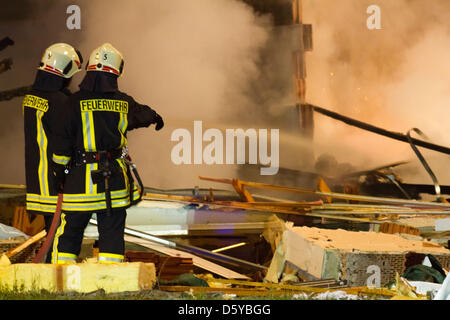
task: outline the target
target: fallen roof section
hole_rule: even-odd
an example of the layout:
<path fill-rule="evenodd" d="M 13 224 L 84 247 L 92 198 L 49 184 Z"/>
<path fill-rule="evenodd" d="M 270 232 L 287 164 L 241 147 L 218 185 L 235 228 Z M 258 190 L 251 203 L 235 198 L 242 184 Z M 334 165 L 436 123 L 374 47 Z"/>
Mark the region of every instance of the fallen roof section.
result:
<path fill-rule="evenodd" d="M 157 244 L 151 241 L 144 239 L 128 235 L 125 235 L 125 240 L 142 246 L 164 254 L 175 257 L 191 258 L 194 265 L 200 268 L 208 271 L 223 277 L 227 279 L 250 279 L 248 276 L 241 274 L 229 269 L 219 265 L 197 256 L 190 253 L 167 247 L 160 244 Z"/>

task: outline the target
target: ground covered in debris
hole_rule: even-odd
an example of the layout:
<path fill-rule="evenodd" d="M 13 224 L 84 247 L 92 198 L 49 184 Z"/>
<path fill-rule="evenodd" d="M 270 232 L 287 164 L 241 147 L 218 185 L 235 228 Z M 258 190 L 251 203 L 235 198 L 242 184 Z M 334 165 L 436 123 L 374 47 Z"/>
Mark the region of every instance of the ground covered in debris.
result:
<path fill-rule="evenodd" d="M 0 300 L 386 300 L 388 299 L 378 297 L 360 296 L 348 294 L 342 291 L 326 292 L 318 294 L 308 294 L 304 293 L 300 294 L 285 295 L 269 294 L 265 296 L 237 296 L 233 294 L 226 294 L 219 292 L 210 293 L 168 292 L 155 289 L 153 290 L 134 292 L 126 292 L 110 294 L 106 294 L 102 289 L 94 292 L 85 294 L 75 293 L 68 293 L 60 294 L 43 291 L 35 292 L 8 291 L 4 290 L 0 291 Z"/>

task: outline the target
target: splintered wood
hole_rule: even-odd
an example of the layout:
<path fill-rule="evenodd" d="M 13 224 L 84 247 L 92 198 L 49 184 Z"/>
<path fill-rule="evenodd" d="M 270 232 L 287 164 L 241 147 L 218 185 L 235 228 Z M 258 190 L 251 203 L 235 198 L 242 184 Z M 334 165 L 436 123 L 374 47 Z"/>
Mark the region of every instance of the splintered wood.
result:
<path fill-rule="evenodd" d="M 6 257 L 10 258 L 23 250 L 27 248 L 31 245 L 42 239 L 46 236 L 46 232 L 47 231 L 43 230 L 42 231 L 32 237 L 28 239 L 18 246 L 11 250 L 5 253 Z"/>
<path fill-rule="evenodd" d="M 420 230 L 416 228 L 404 225 L 397 224 L 395 223 L 385 222 L 380 225 L 379 232 L 391 234 L 401 233 L 405 234 L 409 234 L 419 236 L 421 235 Z"/>
<path fill-rule="evenodd" d="M 450 216 L 450 203 L 429 202 L 390 198 L 331 192 L 323 179 L 319 177 L 318 182 L 318 191 L 299 187 L 283 186 L 232 179 L 215 178 L 199 176 L 199 179 L 212 182 L 232 185 L 238 194 L 245 202 L 221 203 L 221 205 L 226 206 L 240 207 L 244 209 L 265 211 L 268 212 L 310 216 L 333 219 L 363 222 L 373 222 L 380 223 L 380 220 L 384 220 L 402 215 L 421 215 Z M 255 188 L 259 189 L 283 192 L 287 192 L 318 197 L 320 200 L 314 202 L 288 201 L 283 202 L 267 201 L 263 203 L 259 202 L 255 202 L 247 188 Z M 341 203 L 332 203 L 332 199 L 338 199 Z M 210 205 L 219 204 L 216 202 L 209 202 Z M 354 202 L 358 202 L 360 204 L 348 203 L 349 201 Z"/>
<path fill-rule="evenodd" d="M 125 254 L 125 261 L 132 262 L 138 262 L 153 263 L 155 266 L 157 278 L 170 280 L 182 274 L 187 273 L 193 273 L 193 263 L 192 258 L 182 257 L 176 257 L 164 256 L 156 254 L 151 252 L 137 251 L 127 251 Z"/>
<path fill-rule="evenodd" d="M 14 211 L 12 226 L 17 229 L 22 231 L 26 234 L 32 236 L 36 234 L 40 231 L 44 229 L 45 224 L 44 219 L 42 215 L 35 215 L 34 219 L 30 219 L 30 215 L 27 213 L 26 208 L 22 206 L 15 207 L 15 213 Z"/>

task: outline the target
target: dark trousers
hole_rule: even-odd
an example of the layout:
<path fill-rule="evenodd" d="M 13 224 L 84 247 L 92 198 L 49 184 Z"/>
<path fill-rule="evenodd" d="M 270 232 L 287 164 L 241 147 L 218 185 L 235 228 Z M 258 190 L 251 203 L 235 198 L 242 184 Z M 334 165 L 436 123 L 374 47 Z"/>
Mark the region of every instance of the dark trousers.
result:
<path fill-rule="evenodd" d="M 60 228 L 57 230 L 53 247 L 53 255 L 60 253 L 71 254 L 78 256 L 81 250 L 81 246 L 85 229 L 91 219 L 92 213 L 72 212 L 62 213 Z M 99 235 L 98 244 L 100 253 L 106 253 L 123 255 L 125 246 L 124 243 L 124 232 L 126 216 L 126 209 L 114 209 L 109 215 L 102 213 L 97 214 L 98 230 Z"/>

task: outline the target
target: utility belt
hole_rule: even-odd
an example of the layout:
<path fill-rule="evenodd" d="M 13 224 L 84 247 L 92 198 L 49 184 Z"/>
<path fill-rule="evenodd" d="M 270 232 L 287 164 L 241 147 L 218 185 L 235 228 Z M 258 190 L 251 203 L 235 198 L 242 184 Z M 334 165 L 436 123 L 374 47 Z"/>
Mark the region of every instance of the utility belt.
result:
<path fill-rule="evenodd" d="M 87 164 L 96 163 L 102 162 L 106 160 L 113 160 L 121 158 L 125 155 L 122 149 L 116 149 L 114 150 L 108 151 L 88 152 L 77 150 L 75 153 L 75 166 L 79 166 Z"/>
<path fill-rule="evenodd" d="M 139 202 L 142 198 L 144 187 L 136 168 L 135 164 L 131 162 L 131 159 L 128 154 L 128 149 L 126 148 L 107 151 L 88 152 L 82 151 L 76 151 L 74 159 L 75 165 L 78 166 L 94 163 L 98 163 L 98 170 L 91 171 L 91 177 L 94 184 L 105 183 L 105 198 L 107 206 L 106 212 L 109 216 L 112 210 L 111 203 L 110 178 L 120 173 L 112 163 L 117 159 L 123 159 L 128 168 L 127 173 L 130 188 L 129 192 L 130 196 L 130 203 L 133 205 Z M 140 188 L 140 194 L 138 199 L 134 201 L 134 181 L 132 173 L 133 173 L 137 180 Z"/>

